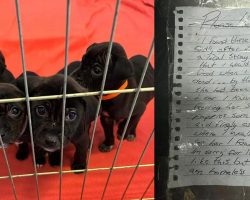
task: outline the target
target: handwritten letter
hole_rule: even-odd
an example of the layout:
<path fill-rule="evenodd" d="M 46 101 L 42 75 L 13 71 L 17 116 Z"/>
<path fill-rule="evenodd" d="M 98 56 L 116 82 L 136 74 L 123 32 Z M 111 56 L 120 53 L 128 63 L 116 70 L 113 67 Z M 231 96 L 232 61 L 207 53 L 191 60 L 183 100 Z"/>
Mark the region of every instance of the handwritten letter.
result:
<path fill-rule="evenodd" d="M 177 187 L 193 185 L 220 185 L 243 186 L 250 186 L 250 9 L 220 9 L 185 7 L 178 7 L 175 12 L 176 17 L 175 44 L 174 88 L 173 92 L 171 149 L 170 174 L 169 183 L 170 187 Z"/>

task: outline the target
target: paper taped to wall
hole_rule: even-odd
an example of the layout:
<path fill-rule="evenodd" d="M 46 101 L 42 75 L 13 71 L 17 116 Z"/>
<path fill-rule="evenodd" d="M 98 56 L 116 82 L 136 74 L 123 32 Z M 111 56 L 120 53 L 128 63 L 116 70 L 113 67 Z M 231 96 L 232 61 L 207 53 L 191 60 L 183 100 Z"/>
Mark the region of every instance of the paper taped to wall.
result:
<path fill-rule="evenodd" d="M 219 185 L 242 186 L 250 186 L 250 8 L 238 9 L 224 9 L 189 7 L 177 7 L 175 13 L 176 26 L 175 29 L 175 51 L 173 101 L 172 108 L 172 125 L 170 159 L 170 166 L 169 187 L 177 187 L 195 185 Z"/>

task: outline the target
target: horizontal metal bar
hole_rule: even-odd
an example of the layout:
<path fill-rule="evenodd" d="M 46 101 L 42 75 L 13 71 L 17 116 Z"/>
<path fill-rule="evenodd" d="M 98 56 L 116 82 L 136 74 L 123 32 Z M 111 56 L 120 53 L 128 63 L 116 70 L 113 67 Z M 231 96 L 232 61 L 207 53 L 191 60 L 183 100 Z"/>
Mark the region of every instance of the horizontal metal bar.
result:
<path fill-rule="evenodd" d="M 54 171 L 50 172 L 41 172 L 37 173 L 38 176 L 51 175 L 56 175 L 60 173 L 60 171 Z M 25 174 L 13 175 L 11 176 L 12 178 L 16 178 L 31 177 L 35 175 L 34 173 L 29 173 L 31 174 Z M 112 168 L 116 170 L 122 169 L 125 169 L 136 168 L 137 166 L 138 165 L 133 165 L 129 166 L 119 166 Z M 99 171 L 110 170 L 110 167 L 106 168 L 94 168 L 88 169 L 88 172 Z M 67 170 L 61 172 L 64 174 L 75 173 L 79 172 L 83 172 L 86 170 L 82 169 L 84 170 Z M 143 164 L 138 166 L 141 167 L 139 168 L 150 167 L 154 167 L 154 164 Z M 9 176 L 0 176 L 0 179 L 8 179 L 9 177 Z"/>
<path fill-rule="evenodd" d="M 92 96 L 99 95 L 100 93 L 100 91 L 96 91 L 98 92 L 92 92 L 76 93 L 66 94 L 66 97 L 69 98 L 74 98 L 88 96 Z M 63 97 L 63 95 L 49 95 L 47 96 L 28 97 L 30 101 L 47 100 L 55 99 L 59 99 Z M 121 93 L 132 93 L 137 91 L 139 89 L 135 88 L 133 89 L 116 90 L 112 90 L 104 91 L 103 94 Z M 0 99 L 0 103 L 18 102 L 26 101 L 26 100 L 25 96 L 24 98 L 18 98 L 4 99 Z M 154 87 L 147 87 L 146 88 L 142 88 L 141 87 L 140 92 L 152 92 L 154 91 Z"/>

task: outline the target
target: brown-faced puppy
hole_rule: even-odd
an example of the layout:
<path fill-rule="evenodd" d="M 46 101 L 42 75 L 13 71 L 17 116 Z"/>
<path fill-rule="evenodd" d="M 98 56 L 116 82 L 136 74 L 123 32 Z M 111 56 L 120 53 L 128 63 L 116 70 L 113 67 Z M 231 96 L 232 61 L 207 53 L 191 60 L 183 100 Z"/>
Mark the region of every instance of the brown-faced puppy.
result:
<path fill-rule="evenodd" d="M 114 43 L 112 49 L 106 81 L 105 90 L 119 90 L 129 88 L 137 88 L 142 74 L 143 68 L 146 62 L 146 57 L 141 55 L 137 55 L 129 59 L 128 59 L 124 49 L 119 43 Z M 135 94 L 131 93 L 126 94 L 116 93 L 117 94 L 104 95 L 102 103 L 101 121 L 105 134 L 105 141 L 99 146 L 99 150 L 103 152 L 109 151 L 113 148 L 114 142 L 113 126 L 115 121 L 118 122 L 118 139 L 121 138 Z M 81 84 L 86 87 L 91 91 L 96 91 L 100 90 L 101 86 L 108 48 L 109 42 L 105 42 L 92 44 L 87 50 L 85 55 L 83 55 L 81 62 L 75 62 L 70 64 L 70 68 L 78 69 L 70 75 Z M 132 142 L 136 136 L 136 128 L 140 119 L 146 108 L 147 103 L 152 99 L 154 95 L 153 92 L 144 92 L 140 94 L 133 112 L 133 114 L 129 124 L 124 138 Z M 154 71 L 150 63 L 142 86 L 143 87 L 153 87 L 154 83 Z"/>
<path fill-rule="evenodd" d="M 53 166 L 60 165 L 60 152 L 62 132 L 62 113 L 63 99 L 54 99 L 52 100 L 47 100 L 31 101 L 31 110 L 33 131 L 36 155 L 36 161 L 37 165 L 41 165 L 45 164 L 45 154 L 49 152 L 49 163 Z M 94 119 L 97 105 L 97 100 L 93 97 L 82 97 L 78 98 L 67 98 L 66 102 L 65 125 L 65 129 L 63 146 L 73 143 L 76 149 L 73 162 L 71 167 L 73 170 L 85 168 L 86 162 L 86 158 L 89 142 L 89 137 L 88 133 L 91 123 Z M 58 95 L 63 93 L 63 87 L 64 77 L 61 75 L 53 75 L 55 76 L 44 78 L 45 77 L 29 76 L 28 78 L 29 90 L 30 96 Z M 73 93 L 86 92 L 86 89 L 82 88 L 76 81 L 69 77 L 67 81 L 67 93 Z M 17 85 L 21 85 L 21 89 L 23 87 L 22 78 L 17 81 Z"/>
<path fill-rule="evenodd" d="M 5 59 L 1 51 L 0 52 L 0 83 L 9 83 L 15 80 L 15 79 L 11 72 L 7 70 L 5 62 Z"/>
<path fill-rule="evenodd" d="M 27 124 L 26 111 L 26 106 L 25 102 L 14 102 L 10 103 L 1 103 L 0 106 L 0 133 L 5 147 L 6 147 L 10 144 L 16 142 L 21 136 L 24 132 Z M 0 99 L 4 99 L 17 98 L 24 97 L 24 95 L 22 91 L 21 91 L 15 86 L 11 84 L 7 83 L 0 83 Z"/>

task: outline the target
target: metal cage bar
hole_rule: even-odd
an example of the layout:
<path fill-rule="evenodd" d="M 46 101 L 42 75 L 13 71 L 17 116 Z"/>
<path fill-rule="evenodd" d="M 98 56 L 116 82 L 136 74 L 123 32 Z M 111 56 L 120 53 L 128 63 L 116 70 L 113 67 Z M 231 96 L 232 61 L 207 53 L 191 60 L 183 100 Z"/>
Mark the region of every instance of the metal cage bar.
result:
<path fill-rule="evenodd" d="M 143 194 L 140 199 L 143 199 L 146 194 L 148 190 L 152 184 L 154 180 L 154 176 L 146 188 Z"/>
<path fill-rule="evenodd" d="M 112 163 L 110 171 L 105 185 L 104 190 L 102 194 L 102 198 L 100 199 L 104 199 L 105 194 L 110 178 L 111 178 L 112 170 L 116 162 L 120 149 L 121 148 L 124 137 L 129 123 L 131 117 L 136 103 L 140 92 L 140 89 L 142 85 L 149 63 L 149 61 L 153 53 L 154 43 L 154 39 L 153 39 L 148 55 L 147 60 L 144 67 L 139 84 L 138 85 L 138 89 L 133 100 L 133 102 L 125 125 L 124 128 L 121 139 L 118 146 L 114 159 Z"/>
<path fill-rule="evenodd" d="M 38 172 L 37 175 L 39 176 L 52 175 L 56 175 L 60 173 L 59 171 L 51 171 L 47 172 Z M 36 174 L 33 173 L 29 174 L 22 174 L 12 175 L 12 178 L 16 178 L 31 177 L 35 175 Z M 129 169 L 138 167 L 136 166 L 138 165 L 133 165 L 129 166 L 120 166 L 114 167 L 114 170 Z M 72 173 L 85 172 L 85 170 L 83 169 L 79 170 L 66 170 L 61 172 L 64 174 L 68 174 Z M 88 169 L 89 172 L 100 171 L 110 170 L 110 168 L 108 167 L 102 168 L 94 168 Z M 149 167 L 154 167 L 154 164 L 143 164 L 138 166 L 140 168 Z M 10 177 L 8 176 L 0 176 L 0 179 L 7 179 Z"/>
<path fill-rule="evenodd" d="M 135 175 L 141 162 L 143 157 L 144 157 L 146 150 L 147 150 L 152 139 L 154 134 L 154 130 L 153 130 L 149 137 L 149 138 L 143 150 L 136 166 L 126 187 L 121 198 L 121 200 L 123 200 L 125 197 L 125 195 Z"/>
<path fill-rule="evenodd" d="M 27 79 L 25 57 L 24 52 L 24 48 L 22 32 L 21 18 L 20 14 L 20 10 L 19 1 L 17 0 L 15 1 L 16 5 L 16 10 L 18 26 L 19 40 L 21 50 L 22 66 L 23 73 L 24 79 L 25 92 L 26 98 L 27 110 L 29 127 L 31 142 L 33 159 L 34 163 L 33 161 L 35 175 L 36 185 L 36 191 L 38 200 L 40 199 L 40 195 L 39 191 L 38 180 L 37 170 L 36 163 L 36 159 L 34 146 L 33 133 L 32 127 L 31 112 L 29 96 L 28 84 Z"/>
<path fill-rule="evenodd" d="M 60 166 L 60 181 L 59 196 L 59 200 L 61 200 L 62 196 L 62 178 L 63 172 L 62 174 L 63 162 L 63 148 L 65 129 L 65 117 L 66 103 L 67 85 L 68 64 L 68 55 L 69 41 L 69 37 L 70 19 L 70 0 L 67 0 L 66 13 L 66 27 L 65 46 L 65 57 L 64 74 L 63 93 L 63 98 L 62 123 L 62 129 L 61 142 L 61 146 L 60 151 L 61 149 Z"/>
<path fill-rule="evenodd" d="M 81 193 L 80 199 L 84 199 L 83 198 L 84 187 L 86 182 L 87 177 L 88 167 L 90 161 L 91 155 L 94 139 L 95 134 L 96 130 L 97 121 L 101 106 L 102 98 L 106 81 L 107 74 L 108 70 L 109 62 L 111 54 L 112 47 L 115 33 L 117 22 L 119 12 L 120 4 L 121 0 L 117 0 L 116 3 L 116 5 L 114 15 L 111 32 L 108 49 L 105 66 L 104 69 L 103 75 L 103 79 L 101 85 L 101 89 L 99 97 L 97 109 L 95 117 L 93 130 L 92 132 L 92 136 L 90 144 L 89 152 L 87 158 L 86 166 L 86 170 L 84 174 L 84 176 Z"/>
<path fill-rule="evenodd" d="M 3 152 L 5 161 L 9 176 L 8 176 L 11 182 L 12 191 L 14 196 L 15 200 L 17 200 L 17 196 L 15 187 L 12 174 L 10 168 L 9 162 L 7 156 L 4 145 L 1 134 L 0 135 L 0 142 Z"/>
<path fill-rule="evenodd" d="M 76 98 L 86 96 L 91 96 L 100 95 L 100 91 L 96 91 L 98 92 L 92 92 L 76 93 L 66 94 L 66 97 L 69 98 Z M 47 100 L 55 99 L 59 99 L 63 97 L 63 95 L 49 95 L 47 96 L 28 97 L 30 101 Z M 132 88 L 134 89 L 115 90 L 111 90 L 103 91 L 103 94 L 122 93 L 132 93 L 137 91 L 139 89 L 137 88 Z M 17 102 L 26 101 L 26 98 L 12 98 L 10 99 L 0 99 L 0 103 L 4 103 Z M 150 92 L 154 91 L 154 87 L 147 87 L 146 88 L 142 88 L 141 87 L 140 92 Z"/>

